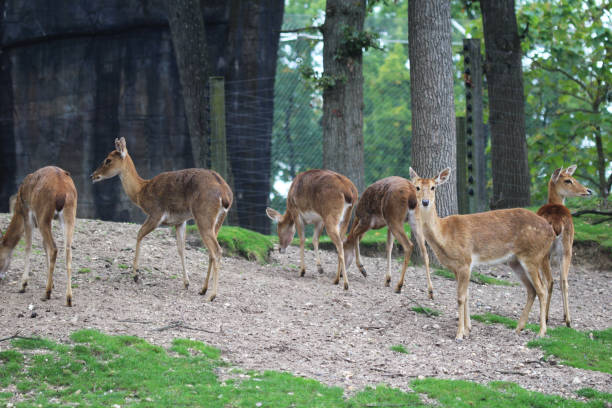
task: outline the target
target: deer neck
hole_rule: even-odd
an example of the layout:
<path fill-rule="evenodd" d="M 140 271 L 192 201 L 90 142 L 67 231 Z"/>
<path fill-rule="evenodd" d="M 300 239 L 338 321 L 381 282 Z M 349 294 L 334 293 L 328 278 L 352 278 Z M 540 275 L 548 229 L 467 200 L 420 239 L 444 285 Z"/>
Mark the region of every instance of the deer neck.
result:
<path fill-rule="evenodd" d="M 444 241 L 441 233 L 442 219 L 439 218 L 437 214 L 437 210 L 434 203 L 428 211 L 424 211 L 421 207 L 420 213 L 422 228 L 424 234 L 427 241 L 437 246 L 443 246 Z"/>
<path fill-rule="evenodd" d="M 128 153 L 124 160 L 124 167 L 122 171 L 119 176 L 124 190 L 128 196 L 134 203 L 139 204 L 139 196 L 142 189 L 147 183 L 149 181 L 144 179 L 139 176 L 133 162 L 131 158 Z"/>
<path fill-rule="evenodd" d="M 13 216 L 9 225 L 1 240 L 3 246 L 11 249 L 11 250 L 15 248 L 22 236 L 24 231 L 24 219 L 21 214 L 15 213 Z"/>
<path fill-rule="evenodd" d="M 548 190 L 548 204 L 553 204 L 564 205 L 564 203 L 565 197 L 563 197 L 557 193 L 555 186 L 552 182 L 552 181 L 553 180 L 549 181 Z"/>

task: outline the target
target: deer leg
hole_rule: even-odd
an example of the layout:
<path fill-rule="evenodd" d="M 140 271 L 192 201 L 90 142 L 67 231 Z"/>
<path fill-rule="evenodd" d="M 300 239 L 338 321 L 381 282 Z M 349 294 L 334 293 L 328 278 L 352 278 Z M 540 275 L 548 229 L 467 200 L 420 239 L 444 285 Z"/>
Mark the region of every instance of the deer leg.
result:
<path fill-rule="evenodd" d="M 570 240 L 569 244 L 564 245 L 564 250 L 562 259 L 561 278 L 561 288 L 563 300 L 564 314 L 564 320 L 567 327 L 571 327 L 571 320 L 569 307 L 568 288 L 568 278 L 572 255 L 572 240 Z"/>
<path fill-rule="evenodd" d="M 422 256 L 425 264 L 428 291 L 428 295 L 430 299 L 434 299 L 433 291 L 433 287 L 430 275 L 429 262 L 428 252 L 427 251 L 423 234 L 417 222 L 413 220 L 411 215 L 409 218 L 412 233 L 415 237 Z"/>
<path fill-rule="evenodd" d="M 57 257 L 57 247 L 53 238 L 51 228 L 51 217 L 45 218 L 39 224 L 39 229 L 43 239 L 43 243 L 47 257 L 48 263 L 47 261 L 48 266 L 47 281 L 45 296 L 46 300 L 50 299 L 51 292 L 53 287 L 53 274 Z"/>
<path fill-rule="evenodd" d="M 390 286 L 391 276 L 391 270 L 392 254 L 394 239 L 390 227 L 387 231 L 386 250 L 386 254 L 387 266 L 385 278 L 385 286 L 388 287 Z"/>
<path fill-rule="evenodd" d="M 356 266 L 364 277 L 367 277 L 367 272 L 363 265 L 361 261 L 360 255 L 360 251 L 359 247 L 360 241 L 363 236 L 369 229 L 369 225 L 364 224 L 363 220 L 356 217 L 352 228 L 350 233 L 346 240 L 347 244 L 350 240 L 354 240 L 354 249 L 349 246 L 351 245 L 345 245 L 346 250 L 345 253 L 345 264 L 350 266 L 352 259 L 353 253 L 356 261 Z"/>
<path fill-rule="evenodd" d="M 407 237 L 403 228 L 403 226 L 390 228 L 393 234 L 398 240 L 402 246 L 404 253 L 404 258 L 401 275 L 399 280 L 396 286 L 395 292 L 400 294 L 402 289 L 406 270 L 409 263 L 414 246 Z M 389 252 L 388 256 L 390 260 L 391 253 Z"/>
<path fill-rule="evenodd" d="M 458 328 L 456 336 L 456 341 L 462 341 L 465 336 L 469 335 L 469 327 L 466 327 L 466 312 L 469 309 L 465 306 L 468 301 L 469 303 L 468 292 L 468 288 L 470 275 L 470 271 L 469 267 L 464 267 L 460 269 L 454 270 L 457 282 L 457 292 L 458 314 Z"/>
<path fill-rule="evenodd" d="M 295 224 L 300 243 L 300 277 L 304 277 L 306 270 L 305 265 L 304 254 L 305 240 L 304 225 L 301 219 L 297 219 Z"/>
<path fill-rule="evenodd" d="M 318 250 L 319 246 L 319 237 L 322 230 L 324 226 L 324 222 L 320 221 L 315 224 L 315 226 L 313 234 L 313 244 L 316 260 L 316 264 L 319 274 L 322 274 L 324 272 L 321 263 Z"/>
<path fill-rule="evenodd" d="M 515 273 L 519 278 L 523 284 L 527 291 L 527 300 L 524 308 L 516 328 L 517 333 L 523 330 L 528 319 L 529 313 L 533 304 L 536 295 L 536 291 L 534 286 L 529 278 L 525 269 L 518 261 L 513 261 L 508 263 Z"/>
<path fill-rule="evenodd" d="M 29 275 L 30 271 L 30 259 L 32 244 L 32 230 L 33 226 L 29 216 L 26 216 L 24 225 L 25 245 L 25 249 L 24 270 L 21 281 L 20 288 L 20 293 L 24 293 L 28 284 Z"/>
<path fill-rule="evenodd" d="M 545 313 L 546 323 L 549 319 L 549 312 L 553 289 L 553 278 L 550 266 L 550 259 L 549 254 L 542 259 L 541 269 L 545 279 L 547 286 L 548 293 L 547 298 Z"/>
<path fill-rule="evenodd" d="M 213 301 L 216 297 L 218 288 L 218 277 L 219 265 L 221 254 L 221 249 L 217 241 L 212 234 L 208 234 L 204 231 L 200 231 L 203 241 L 209 252 L 209 268 L 206 281 L 200 293 L 202 296 L 206 293 L 208 285 L 208 278 L 211 272 L 213 273 L 213 287 L 208 299 L 209 301 Z"/>
<path fill-rule="evenodd" d="M 176 226 L 176 234 L 177 248 L 182 268 L 182 274 L 184 286 L 185 289 L 188 289 L 189 285 L 190 284 L 185 265 L 185 255 L 184 255 L 186 240 L 186 221 L 181 224 Z"/>
<path fill-rule="evenodd" d="M 541 262 L 536 263 L 530 262 L 526 264 L 526 269 L 529 274 L 539 301 L 540 309 L 540 329 L 537 337 L 544 337 L 546 334 L 546 313 L 547 293 L 544 287 L 544 285 L 541 279 L 540 270 Z"/>
<path fill-rule="evenodd" d="M 60 221 L 63 226 L 65 241 L 64 245 L 65 249 L 67 279 L 66 300 L 66 305 L 70 307 L 72 306 L 72 301 L 73 297 L 71 279 L 72 278 L 71 263 L 72 256 L 71 251 L 71 246 L 73 238 L 76 214 L 76 209 L 75 205 L 70 207 L 65 207 L 63 212 L 66 216 L 60 214 Z"/>
<path fill-rule="evenodd" d="M 156 228 L 160 223 L 162 217 L 153 217 L 149 216 L 145 221 L 141 227 L 137 235 L 137 239 L 135 251 L 135 255 L 133 267 L 133 278 L 136 283 L 138 280 L 138 267 L 140 248 L 141 243 L 142 239 Z"/>
<path fill-rule="evenodd" d="M 344 289 L 348 290 L 349 285 L 348 280 L 345 264 L 343 243 L 341 238 L 336 227 L 337 224 L 327 223 L 326 225 L 326 229 L 330 238 L 334 244 L 337 250 L 338 256 L 338 265 L 336 277 L 333 284 L 338 284 L 340 279 L 341 274 L 343 276 L 344 284 Z"/>

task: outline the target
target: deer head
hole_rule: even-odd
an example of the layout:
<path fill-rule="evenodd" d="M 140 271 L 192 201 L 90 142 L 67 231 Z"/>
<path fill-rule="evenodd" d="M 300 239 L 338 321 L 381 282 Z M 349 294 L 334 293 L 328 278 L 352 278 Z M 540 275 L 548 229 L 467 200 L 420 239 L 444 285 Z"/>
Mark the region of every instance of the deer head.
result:
<path fill-rule="evenodd" d="M 572 165 L 564 170 L 563 167 L 556 169 L 552 174 L 549 185 L 549 189 L 555 190 L 556 194 L 563 199 L 568 197 L 589 196 L 593 194 L 592 190 L 587 188 L 582 185 L 572 177 L 577 167 L 576 165 Z"/>
<path fill-rule="evenodd" d="M 110 152 L 101 165 L 92 173 L 91 178 L 94 183 L 113 177 L 121 173 L 124 167 L 124 163 L 128 153 L 125 138 L 115 139 L 115 144 L 116 150 Z"/>
<path fill-rule="evenodd" d="M 450 179 L 451 169 L 448 167 L 440 172 L 438 176 L 434 179 L 428 179 L 420 178 L 416 172 L 411 167 L 409 168 L 412 183 L 415 185 L 416 190 L 417 200 L 421 207 L 421 211 L 427 212 L 431 208 L 435 208 L 435 191 L 436 187 L 446 182 Z"/>
<path fill-rule="evenodd" d="M 279 253 L 285 253 L 286 249 L 290 244 L 295 234 L 295 224 L 291 218 L 288 214 L 282 215 L 277 211 L 269 207 L 266 209 L 266 213 L 270 219 L 277 223 L 277 231 L 279 239 Z"/>

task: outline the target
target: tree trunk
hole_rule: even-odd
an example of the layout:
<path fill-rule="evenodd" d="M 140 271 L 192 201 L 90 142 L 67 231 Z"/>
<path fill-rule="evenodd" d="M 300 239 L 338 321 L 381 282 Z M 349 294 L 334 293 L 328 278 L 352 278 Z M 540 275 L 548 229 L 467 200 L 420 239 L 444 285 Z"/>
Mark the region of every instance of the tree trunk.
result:
<path fill-rule="evenodd" d="M 270 223 L 265 214 L 271 187 L 271 143 L 274 108 L 274 88 L 279 40 L 284 8 L 284 0 L 207 0 L 205 9 L 211 60 L 215 65 L 213 74 L 226 77 L 226 100 L 227 146 L 233 180 L 235 206 L 240 226 L 266 234 L 270 232 Z"/>
<path fill-rule="evenodd" d="M 208 104 L 208 78 L 209 74 L 205 27 L 203 15 L 199 0 L 168 0 L 168 17 L 174 49 L 176 57 L 190 137 L 195 167 L 209 168 L 209 154 L 208 143 L 209 139 Z"/>
<path fill-rule="evenodd" d="M 348 177 L 360 191 L 364 189 L 363 99 L 362 49 L 355 51 L 350 55 L 340 57 L 338 53 L 343 51 L 346 32 L 362 32 L 365 16 L 365 0 L 346 1 L 342 0 L 327 0 L 325 21 L 322 30 L 324 40 L 323 59 L 324 75 L 335 81 L 333 85 L 325 87 L 323 94 L 323 167 L 336 171 Z"/>
<path fill-rule="evenodd" d="M 530 205 L 530 179 L 525 131 L 524 94 L 521 61 L 521 47 L 517 29 L 514 0 L 480 0 L 485 41 L 486 60 L 485 67 L 488 85 L 489 107 L 489 122 L 491 134 L 491 150 L 493 193 L 491 208 L 506 208 Z"/>
<path fill-rule="evenodd" d="M 410 0 L 408 10 L 411 103 L 412 117 L 412 166 L 421 177 L 433 177 L 446 167 L 453 167 L 452 179 L 436 192 L 436 206 L 441 217 L 458 213 L 455 168 L 456 158 L 456 137 L 453 88 L 453 68 L 451 42 L 451 27 L 450 4 L 447 0 Z"/>

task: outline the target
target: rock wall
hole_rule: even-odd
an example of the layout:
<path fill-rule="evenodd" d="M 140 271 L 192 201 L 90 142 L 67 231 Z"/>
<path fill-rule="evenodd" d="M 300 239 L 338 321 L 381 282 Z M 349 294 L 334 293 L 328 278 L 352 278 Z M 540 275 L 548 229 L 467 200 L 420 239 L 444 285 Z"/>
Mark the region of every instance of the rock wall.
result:
<path fill-rule="evenodd" d="M 57 165 L 71 172 L 79 193 L 78 217 L 141 222 L 145 217 L 122 191 L 118 178 L 93 185 L 89 178 L 91 173 L 114 147 L 115 137 L 125 137 L 129 150 L 142 177 L 148 178 L 162 171 L 191 167 L 193 163 L 172 44 L 162 1 L 117 0 L 77 1 L 68 4 L 49 1 L 34 1 L 24 2 L 13 0 L 2 3 L 1 34 L 2 44 L 0 79 L 0 211 L 7 211 L 9 196 L 14 193 L 25 175 L 45 165 Z"/>

